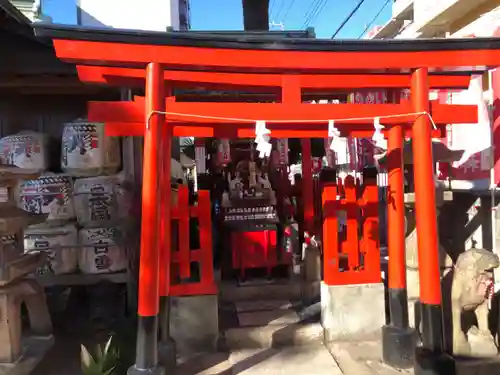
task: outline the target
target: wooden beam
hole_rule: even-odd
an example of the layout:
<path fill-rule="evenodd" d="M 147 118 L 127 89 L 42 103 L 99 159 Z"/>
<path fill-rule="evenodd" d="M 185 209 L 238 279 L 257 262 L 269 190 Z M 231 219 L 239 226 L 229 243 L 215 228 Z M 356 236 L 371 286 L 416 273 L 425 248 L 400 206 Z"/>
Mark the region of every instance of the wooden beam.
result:
<path fill-rule="evenodd" d="M 166 82 L 176 88 L 190 88 L 202 86 L 213 89 L 235 89 L 242 87 L 250 91 L 256 88 L 272 87 L 277 88 L 281 87 L 287 75 L 275 74 L 235 73 L 195 71 L 168 70 L 163 74 Z M 355 90 L 381 88 L 410 88 L 410 76 L 405 74 L 318 74 L 314 75 L 308 74 L 293 75 L 298 81 L 299 86 L 308 92 L 347 89 Z M 93 66 L 85 66 L 79 65 L 77 69 L 80 80 L 87 83 L 104 84 L 132 87 L 143 87 L 145 79 L 145 69 L 139 69 Z M 429 80 L 430 87 L 434 89 L 465 89 L 469 87 L 470 75 L 430 75 Z"/>
<path fill-rule="evenodd" d="M 244 125 L 225 127 L 218 126 L 217 124 L 205 124 L 201 126 L 197 124 L 187 123 L 168 123 L 174 128 L 173 132 L 174 136 L 181 137 L 214 138 L 228 138 L 232 139 L 241 138 L 255 138 L 255 130 L 254 126 Z M 295 124 L 296 128 L 277 128 L 270 124 L 272 138 L 328 138 L 327 126 L 323 124 L 322 128 L 318 128 L 310 129 L 303 125 L 301 129 Z M 108 136 L 144 136 L 145 124 L 141 122 L 105 122 L 105 134 Z M 340 132 L 344 136 L 350 135 L 354 137 L 371 137 L 373 134 L 373 129 L 347 129 L 339 128 Z M 439 129 L 433 130 L 432 135 L 435 138 L 443 138 L 446 133 L 445 126 L 440 126 Z M 404 129 L 404 133 L 406 137 L 411 137 L 412 133 L 411 126 L 407 125 Z"/>
<path fill-rule="evenodd" d="M 51 88 L 56 87 L 76 87 L 80 88 L 87 87 L 83 82 L 79 80 L 77 76 L 51 76 L 53 75 L 45 76 L 40 75 L 30 76 L 0 75 L 0 88 L 10 88 L 43 87 Z"/>
<path fill-rule="evenodd" d="M 412 115 L 413 111 L 410 103 L 406 102 L 399 104 L 324 104 L 320 105 L 308 104 L 255 103 L 214 103 L 192 102 L 175 102 L 171 97 L 167 99 L 166 107 L 168 112 L 167 117 L 168 121 L 182 121 L 200 124 L 217 122 L 221 124 L 252 123 L 259 120 L 264 120 L 269 122 L 309 123 L 309 127 L 314 123 L 325 124 L 329 119 L 334 120 L 339 124 L 346 124 L 350 126 L 363 125 L 372 122 L 371 118 L 387 116 L 397 116 L 399 117 L 383 118 L 381 122 L 385 125 L 409 123 L 415 120 L 416 115 Z M 89 121 L 104 122 L 143 122 L 145 104 L 143 99 L 137 97 L 135 101 L 125 102 L 88 102 L 88 115 Z M 444 124 L 477 123 L 477 105 L 461 105 L 441 104 L 432 100 L 430 107 L 430 112 L 435 124 Z"/>
<path fill-rule="evenodd" d="M 474 70 L 474 68 L 495 67 L 500 65 L 500 49 L 487 48 L 479 49 L 459 47 L 456 43 L 444 49 L 435 48 L 412 50 L 402 48 L 382 51 L 364 49 L 362 43 L 351 51 L 335 46 L 325 46 L 325 50 L 316 51 L 272 49 L 252 49 L 222 48 L 124 43 L 120 42 L 65 39 L 54 38 L 53 41 L 57 56 L 64 61 L 88 65 L 98 65 L 104 62 L 111 66 L 124 66 L 142 68 L 151 61 L 163 64 L 167 70 L 172 67 L 179 69 L 191 70 L 195 67 L 202 67 L 206 70 L 223 70 L 229 68 L 242 71 L 251 69 L 291 71 L 316 70 L 335 72 L 342 71 L 362 72 L 392 69 L 402 71 L 418 67 Z"/>

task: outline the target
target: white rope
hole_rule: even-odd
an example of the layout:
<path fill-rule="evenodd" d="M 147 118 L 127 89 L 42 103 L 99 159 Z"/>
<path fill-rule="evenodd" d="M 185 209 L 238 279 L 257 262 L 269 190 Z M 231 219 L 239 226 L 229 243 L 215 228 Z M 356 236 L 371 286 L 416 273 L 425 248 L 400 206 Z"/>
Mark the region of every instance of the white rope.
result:
<path fill-rule="evenodd" d="M 315 119 L 291 120 L 261 120 L 267 123 L 329 123 L 330 121 L 339 122 L 353 121 L 370 120 L 372 121 L 376 118 L 382 119 L 393 118 L 398 118 L 412 116 L 427 116 L 429 119 L 434 129 L 438 129 L 430 113 L 424 111 L 422 112 L 418 112 L 399 114 L 364 117 L 341 118 L 333 119 L 323 119 L 319 120 Z M 170 116 L 189 117 L 195 118 L 217 120 L 224 121 L 243 122 L 254 123 L 258 120 L 245 118 L 237 118 L 217 116 L 212 116 L 193 114 L 181 113 L 165 111 L 151 111 L 148 117 L 147 124 L 149 129 L 149 120 L 153 114 L 158 114 Z"/>

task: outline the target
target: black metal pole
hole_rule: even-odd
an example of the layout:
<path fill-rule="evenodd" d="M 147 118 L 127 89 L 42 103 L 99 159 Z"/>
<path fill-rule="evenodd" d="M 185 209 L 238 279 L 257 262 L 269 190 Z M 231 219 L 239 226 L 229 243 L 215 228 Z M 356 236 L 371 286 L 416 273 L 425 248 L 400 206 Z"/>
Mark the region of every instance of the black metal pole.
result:
<path fill-rule="evenodd" d="M 136 356 L 135 365 L 129 368 L 127 375 L 140 375 L 145 374 L 160 375 L 164 374 L 163 368 L 158 367 L 158 354 L 156 337 L 158 332 L 158 321 L 157 316 L 139 316 L 137 326 Z"/>
<path fill-rule="evenodd" d="M 244 31 L 269 31 L 269 0 L 242 0 L 243 11 L 244 25 Z"/>

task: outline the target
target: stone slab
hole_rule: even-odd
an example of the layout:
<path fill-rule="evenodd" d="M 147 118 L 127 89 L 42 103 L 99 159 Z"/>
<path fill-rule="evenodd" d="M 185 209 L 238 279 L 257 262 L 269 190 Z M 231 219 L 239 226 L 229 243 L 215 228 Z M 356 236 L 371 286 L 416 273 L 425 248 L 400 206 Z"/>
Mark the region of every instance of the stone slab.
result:
<path fill-rule="evenodd" d="M 212 375 L 216 374 L 225 375 L 232 375 L 231 369 L 232 365 L 229 361 L 229 353 L 219 352 L 213 353 L 198 353 L 185 357 L 179 357 L 177 361 L 177 367 L 175 373 L 182 375 Z"/>
<path fill-rule="evenodd" d="M 500 374 L 500 356 L 495 358 L 485 359 L 455 359 L 455 375 L 487 375 Z"/>
<path fill-rule="evenodd" d="M 324 346 L 317 345 L 312 347 L 269 349 L 249 349 L 235 350 L 230 353 L 208 353 L 200 354 L 187 358 L 179 359 L 176 373 L 184 375 L 263 375 L 343 375 L 335 361 Z"/>
<path fill-rule="evenodd" d="M 237 312 L 248 312 L 259 311 L 280 310 L 284 310 L 292 308 L 292 303 L 288 300 L 257 300 L 255 301 L 239 301 L 235 303 L 236 308 Z"/>
<path fill-rule="evenodd" d="M 242 327 L 229 329 L 224 332 L 225 344 L 227 349 L 240 349 L 282 347 L 292 346 L 315 345 L 323 343 L 323 328 L 320 323 L 309 323 L 307 324 L 277 324 L 260 327 Z"/>
<path fill-rule="evenodd" d="M 219 287 L 219 293 L 221 300 L 230 301 L 268 300 L 270 299 L 287 300 L 300 300 L 302 295 L 302 282 L 288 282 L 277 282 L 272 284 L 260 285 L 239 286 L 235 283 L 229 282 L 223 282 Z"/>
<path fill-rule="evenodd" d="M 228 374 L 251 375 L 306 375 L 310 374 L 321 375 L 342 375 L 342 372 L 333 358 L 325 347 L 321 345 L 305 347 L 274 349 L 248 350 L 233 352 L 230 356 L 229 361 L 232 366 L 232 372 Z"/>
<path fill-rule="evenodd" d="M 250 312 L 238 313 L 238 319 L 240 327 L 263 326 L 267 325 L 284 324 L 290 324 L 297 323 L 300 321 L 299 317 L 295 311 L 290 309 L 286 310 L 257 311 Z"/>
<path fill-rule="evenodd" d="M 330 286 L 322 283 L 321 288 L 321 322 L 324 329 L 325 341 L 330 342 L 336 340 L 351 340 L 360 341 L 369 340 L 374 338 L 380 336 L 381 329 L 385 322 L 385 306 L 384 283 L 337 286 Z"/>
<path fill-rule="evenodd" d="M 214 350 L 216 349 L 219 332 L 218 299 L 217 295 L 207 295 L 205 296 L 189 296 L 172 298 L 171 305 L 171 315 L 170 322 L 171 336 L 175 340 L 178 352 L 179 354 Z"/>

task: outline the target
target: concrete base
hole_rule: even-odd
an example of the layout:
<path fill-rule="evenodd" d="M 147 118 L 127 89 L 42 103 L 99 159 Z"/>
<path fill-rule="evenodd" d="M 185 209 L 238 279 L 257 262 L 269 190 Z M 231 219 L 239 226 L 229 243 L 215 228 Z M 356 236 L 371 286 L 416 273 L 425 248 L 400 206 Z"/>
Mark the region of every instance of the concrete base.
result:
<path fill-rule="evenodd" d="M 172 338 L 175 340 L 177 348 L 179 354 L 183 355 L 198 352 L 215 350 L 219 336 L 218 299 L 218 295 L 207 295 L 205 296 L 189 296 L 172 298 L 171 303 L 170 329 Z"/>
<path fill-rule="evenodd" d="M 415 352 L 414 375 L 456 375 L 455 361 L 454 361 L 453 357 L 443 353 L 435 353 L 421 347 L 416 347 Z M 472 375 L 476 373 L 470 374 Z"/>
<path fill-rule="evenodd" d="M 329 286 L 323 283 L 321 285 L 321 322 L 324 329 L 324 337 L 326 342 L 330 342 L 336 340 L 368 340 L 372 338 L 380 336 L 381 329 L 385 324 L 385 306 L 384 283 L 338 286 Z"/>
<path fill-rule="evenodd" d="M 414 354 L 416 343 L 416 333 L 414 329 L 408 327 L 404 328 L 391 325 L 387 325 L 382 328 L 382 350 L 383 356 L 382 356 L 384 363 L 393 367 L 400 369 L 407 369 L 413 367 L 414 361 Z"/>

